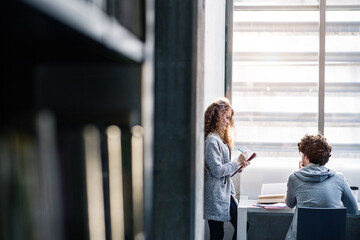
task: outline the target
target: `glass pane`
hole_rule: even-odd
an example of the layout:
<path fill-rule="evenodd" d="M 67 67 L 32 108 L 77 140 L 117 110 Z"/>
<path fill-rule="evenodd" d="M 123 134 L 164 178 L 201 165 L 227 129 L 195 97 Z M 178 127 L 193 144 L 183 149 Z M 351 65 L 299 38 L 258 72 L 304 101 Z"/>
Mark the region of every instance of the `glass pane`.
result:
<path fill-rule="evenodd" d="M 326 0 L 327 5 L 359 5 L 360 3 L 360 1 L 358 0 Z"/>
<path fill-rule="evenodd" d="M 232 101 L 236 114 L 235 119 L 238 133 L 236 145 L 240 147 L 245 145 L 263 152 L 263 156 L 289 159 L 290 151 L 294 158 L 298 159 L 296 143 L 302 138 L 305 133 L 317 133 L 318 91 L 318 50 L 319 46 L 318 29 L 318 23 L 319 15 L 317 11 L 234 11 L 233 55 L 233 97 Z"/>
<path fill-rule="evenodd" d="M 332 164 L 348 164 L 344 161 L 355 161 L 360 159 L 360 63 L 360 11 L 327 11 L 326 15 L 327 21 L 326 46 L 325 86 L 325 134 L 327 138 L 332 140 L 333 150 L 332 158 L 335 160 Z M 359 1 L 328 1 L 333 3 L 338 2 L 344 5 L 348 3 L 359 4 Z"/>
<path fill-rule="evenodd" d="M 297 142 L 307 133 L 317 133 L 318 89 L 318 51 L 319 47 L 318 24 L 319 15 L 317 11 L 276 11 L 260 10 L 234 11 L 232 101 L 235 111 L 235 122 L 237 129 L 237 141 L 234 148 L 246 148 L 256 151 L 258 156 L 249 168 L 241 174 L 240 189 L 242 195 L 246 195 L 250 198 L 256 198 L 260 192 L 262 183 L 271 182 L 286 182 L 289 174 L 298 167 L 299 155 L 297 149 Z M 299 3 L 301 1 L 291 1 Z"/>
<path fill-rule="evenodd" d="M 234 0 L 234 5 L 244 5 L 242 6 L 250 5 L 254 6 L 259 5 L 273 5 L 271 6 L 280 5 L 313 5 L 318 4 L 318 0 Z"/>
<path fill-rule="evenodd" d="M 242 193 L 256 199 L 261 184 L 265 182 L 286 182 L 288 174 L 295 170 L 299 157 L 297 153 L 297 143 L 306 133 L 318 134 L 318 121 L 319 45 L 319 1 L 255 0 L 234 0 L 232 102 L 235 109 L 235 120 L 238 133 L 235 149 L 247 147 L 258 152 L 258 159 L 241 175 L 240 188 Z M 344 173 L 350 184 L 357 184 L 360 180 L 358 172 L 360 168 L 360 21 L 360 0 L 327 0 L 326 27 L 325 98 L 325 135 L 333 147 L 332 157 L 327 166 Z"/>

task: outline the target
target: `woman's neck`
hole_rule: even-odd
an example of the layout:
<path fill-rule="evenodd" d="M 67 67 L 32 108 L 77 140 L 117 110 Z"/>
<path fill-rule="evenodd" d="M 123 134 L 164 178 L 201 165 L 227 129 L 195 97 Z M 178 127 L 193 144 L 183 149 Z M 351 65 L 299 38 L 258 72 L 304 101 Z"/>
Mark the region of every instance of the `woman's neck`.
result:
<path fill-rule="evenodd" d="M 220 138 L 224 139 L 224 132 L 222 131 L 216 131 L 214 132 L 220 136 Z"/>

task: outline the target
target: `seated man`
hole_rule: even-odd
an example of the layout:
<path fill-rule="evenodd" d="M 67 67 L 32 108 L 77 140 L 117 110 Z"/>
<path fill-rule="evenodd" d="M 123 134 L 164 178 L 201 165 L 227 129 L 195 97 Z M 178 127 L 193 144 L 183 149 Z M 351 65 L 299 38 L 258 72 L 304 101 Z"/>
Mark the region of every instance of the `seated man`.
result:
<path fill-rule="evenodd" d="M 357 213 L 358 209 L 357 201 L 353 195 L 349 186 L 343 174 L 329 169 L 324 166 L 328 161 L 331 155 L 331 147 L 323 136 L 319 134 L 316 136 L 306 134 L 298 144 L 298 149 L 301 154 L 301 161 L 299 161 L 299 169 L 290 175 L 288 180 L 287 187 L 286 203 L 288 207 L 292 208 L 296 206 L 301 207 L 335 208 L 339 208 L 343 205 L 347 208 L 347 212 L 353 214 Z M 292 223 L 287 234 L 286 239 L 296 239 L 297 229 L 297 210 L 295 212 Z"/>

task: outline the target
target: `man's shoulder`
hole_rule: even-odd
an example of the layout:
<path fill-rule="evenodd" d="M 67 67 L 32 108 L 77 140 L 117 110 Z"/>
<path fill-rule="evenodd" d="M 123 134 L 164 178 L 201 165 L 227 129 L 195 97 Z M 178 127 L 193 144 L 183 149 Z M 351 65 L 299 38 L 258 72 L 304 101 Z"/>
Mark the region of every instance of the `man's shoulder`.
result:
<path fill-rule="evenodd" d="M 336 178 L 343 180 L 344 178 L 345 180 L 345 176 L 342 172 L 334 171 L 335 172 L 333 176 L 331 177 Z"/>
<path fill-rule="evenodd" d="M 293 172 L 289 175 L 289 180 L 294 180 L 299 178 L 296 176 L 296 172 L 300 171 L 298 170 L 297 170 Z"/>

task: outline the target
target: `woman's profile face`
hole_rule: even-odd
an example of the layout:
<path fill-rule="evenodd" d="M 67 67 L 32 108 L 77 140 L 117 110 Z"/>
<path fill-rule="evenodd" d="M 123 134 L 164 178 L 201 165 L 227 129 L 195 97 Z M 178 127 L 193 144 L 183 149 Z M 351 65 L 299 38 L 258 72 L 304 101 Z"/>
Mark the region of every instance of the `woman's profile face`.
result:
<path fill-rule="evenodd" d="M 226 110 L 224 113 L 223 112 L 220 116 L 219 124 L 219 128 L 220 130 L 224 130 L 225 131 L 227 127 L 230 124 L 231 114 L 232 113 L 231 109 Z"/>

